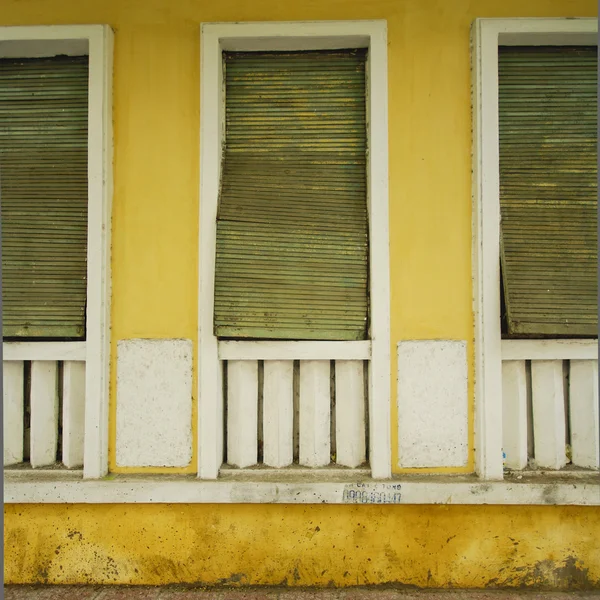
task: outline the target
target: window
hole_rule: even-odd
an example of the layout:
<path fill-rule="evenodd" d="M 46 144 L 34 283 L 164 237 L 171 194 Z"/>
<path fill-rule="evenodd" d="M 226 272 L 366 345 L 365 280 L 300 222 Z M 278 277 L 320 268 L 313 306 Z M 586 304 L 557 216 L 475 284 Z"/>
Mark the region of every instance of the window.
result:
<path fill-rule="evenodd" d="M 0 27 L 0 92 L 4 98 L 0 115 L 0 165 L 2 172 L 3 283 L 4 465 L 13 465 L 26 460 L 33 468 L 51 466 L 59 459 L 67 468 L 83 468 L 84 477 L 97 478 L 107 471 L 109 321 L 110 305 L 111 103 L 111 70 L 112 32 L 105 26 L 58 26 L 54 27 Z"/>
<path fill-rule="evenodd" d="M 44 58 L 0 59 L 0 87 L 4 93 L 3 109 L 0 115 L 0 167 L 2 174 L 2 254 L 3 338 L 85 338 L 87 223 L 87 134 L 88 56 L 57 56 Z"/>
<path fill-rule="evenodd" d="M 501 269 L 504 295 L 503 332 L 507 337 L 528 336 L 597 336 L 597 48 L 582 46 L 499 46 L 499 85 L 500 199 L 501 221 L 500 229 Z"/>
<path fill-rule="evenodd" d="M 261 424 L 257 381 L 270 380 L 273 366 L 275 381 L 284 381 L 286 403 L 264 401 L 269 418 L 290 436 L 274 435 L 274 452 L 264 450 L 276 466 L 289 465 L 292 419 L 300 425 L 300 464 L 313 467 L 330 464 L 330 423 L 330 361 L 349 373 L 343 379 L 359 393 L 364 382 L 363 363 L 367 362 L 368 411 L 364 409 L 364 394 L 356 393 L 354 418 L 345 421 L 349 431 L 359 431 L 365 446 L 365 416 L 368 412 L 369 464 L 374 477 L 389 477 L 391 471 L 389 398 L 390 362 L 389 325 L 389 271 L 387 181 L 387 55 L 385 22 L 360 22 L 205 24 L 202 29 L 199 344 L 199 478 L 216 479 L 225 454 L 228 463 L 241 467 L 255 464 L 262 435 L 266 447 L 268 433 Z M 311 110 L 295 113 L 295 123 L 279 116 L 281 140 L 247 126 L 253 119 L 241 105 L 252 101 L 252 114 L 270 118 L 264 98 L 283 92 L 283 79 L 295 94 L 303 94 Z M 284 297 L 284 302 L 264 310 L 266 297 L 251 290 L 248 296 L 239 294 L 248 281 L 257 281 L 256 260 L 242 260 L 252 251 L 261 257 L 260 277 L 289 277 L 293 297 L 282 295 L 283 285 L 262 284 L 270 299 Z M 257 180 L 276 189 L 283 189 L 294 200 L 288 203 L 280 192 L 266 198 L 232 195 L 231 190 L 246 190 Z M 301 398 L 298 422 L 291 402 L 294 361 L 300 361 L 300 391 L 316 387 L 304 404 Z M 274 61 L 286 66 L 277 84 L 268 88 Z M 280 237 L 288 251 L 273 252 L 273 232 L 284 223 Z M 319 61 L 339 77 L 324 85 Z M 255 241 L 261 228 L 266 232 L 258 246 L 235 231 L 250 231 Z M 310 269 L 295 258 L 292 248 L 311 256 Z M 317 235 L 324 252 L 308 250 Z M 316 106 L 324 106 L 326 118 L 314 118 Z M 248 312 L 239 312 L 245 297 L 251 298 Z M 253 79 L 251 71 L 268 72 L 265 79 Z M 307 289 L 297 285 L 301 274 L 309 284 Z M 272 312 L 278 313 L 274 329 L 268 319 Z M 352 455 L 347 464 L 357 465 L 362 459 Z M 302 126 L 315 134 L 300 136 Z M 224 399 L 224 378 L 228 395 L 236 397 Z M 338 446 L 337 456 L 349 456 Z M 316 280 L 324 280 L 324 287 L 315 287 Z M 340 112 L 343 105 L 357 109 Z M 271 270 L 269 258 L 279 265 Z"/>
<path fill-rule="evenodd" d="M 217 222 L 217 243 L 215 293 L 215 334 L 220 338 L 359 340 L 367 338 L 367 280 L 368 240 L 366 194 L 366 117 L 365 76 L 366 54 L 365 49 L 275 53 L 224 53 L 226 123 L 225 146 Z"/>
<path fill-rule="evenodd" d="M 512 469 L 537 468 L 560 469 L 570 462 L 574 468 L 598 468 L 598 426 L 597 340 L 555 339 L 567 336 L 598 335 L 591 301 L 597 287 L 595 268 L 596 193 L 595 188 L 596 37 L 597 23 L 592 19 L 478 19 L 473 26 L 474 246 L 476 458 L 478 475 L 487 479 L 503 479 L 503 466 Z M 542 337 L 551 339 L 501 339 L 501 294 L 506 300 L 506 331 L 513 336 Z"/>

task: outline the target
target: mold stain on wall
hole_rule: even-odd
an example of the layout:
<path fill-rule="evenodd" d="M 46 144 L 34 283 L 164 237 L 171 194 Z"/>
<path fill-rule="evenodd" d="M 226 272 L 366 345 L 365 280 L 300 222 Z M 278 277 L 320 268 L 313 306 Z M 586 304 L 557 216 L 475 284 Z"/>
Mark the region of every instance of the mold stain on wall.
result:
<path fill-rule="evenodd" d="M 233 586 L 252 585 L 331 586 L 382 584 L 428 587 L 531 587 L 539 589 L 590 589 L 600 587 L 600 510 L 594 507 L 449 506 L 348 506 L 341 508 L 334 505 L 143 505 L 6 505 L 5 510 L 5 578 L 8 583 L 100 583 L 154 585 L 172 583 Z"/>
<path fill-rule="evenodd" d="M 1 25 L 108 23 L 115 31 L 114 92 L 114 174 L 112 280 L 111 467 L 115 467 L 116 341 L 129 338 L 187 338 L 197 342 L 199 128 L 200 22 L 253 20 L 386 19 L 388 23 L 390 179 L 391 338 L 394 346 L 401 339 L 474 339 L 471 300 L 471 150 L 469 28 L 475 17 L 536 17 L 597 16 L 597 4 L 592 0 L 439 0 L 368 1 L 359 0 L 283 3 L 278 0 L 233 1 L 103 0 L 2 0 Z M 342 586 L 362 584 L 386 584 L 426 587 L 523 587 L 575 589 L 600 588 L 600 510 L 596 507 L 464 506 L 72 505 L 5 505 L 5 582 L 10 583 L 63 583 L 160 584 Z M 397 465 L 396 382 L 392 368 L 392 463 Z M 472 404 L 473 348 L 469 341 L 469 397 Z M 180 470 L 195 471 L 196 448 L 190 466 Z"/>

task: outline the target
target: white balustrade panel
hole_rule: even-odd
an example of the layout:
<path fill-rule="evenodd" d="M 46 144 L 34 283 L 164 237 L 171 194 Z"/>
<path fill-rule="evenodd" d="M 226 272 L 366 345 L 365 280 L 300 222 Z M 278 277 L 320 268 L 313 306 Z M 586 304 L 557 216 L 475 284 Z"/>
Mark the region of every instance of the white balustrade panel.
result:
<path fill-rule="evenodd" d="M 567 443 L 571 446 L 571 462 L 574 467 L 598 469 L 600 460 L 598 393 L 598 361 L 588 356 L 590 349 L 582 344 L 562 342 L 553 346 L 549 340 L 543 344 L 533 344 L 531 340 L 525 340 L 523 345 L 519 344 L 520 340 L 512 340 L 508 347 L 510 359 L 503 359 L 503 444 L 505 455 L 505 467 L 518 470 L 528 467 L 528 450 L 533 442 L 533 466 L 545 469 L 559 470 L 568 464 Z M 527 380 L 527 362 L 523 357 L 527 355 L 528 347 L 533 355 L 531 362 L 531 386 Z M 568 386 L 564 381 L 568 372 Z M 532 433 L 533 441 L 527 438 Z M 551 361 L 553 354 L 558 358 Z M 529 415 L 528 404 L 532 408 Z"/>
<path fill-rule="evenodd" d="M 505 456 L 505 467 L 512 469 L 523 469 L 527 466 L 528 456 L 527 436 L 528 432 L 527 409 L 527 390 L 526 361 L 509 360 L 502 363 L 503 429 L 503 448 Z"/>
<path fill-rule="evenodd" d="M 258 458 L 258 361 L 252 360 L 228 361 L 227 404 L 227 463 L 242 468 L 257 464 Z"/>
<path fill-rule="evenodd" d="M 299 461 L 301 465 L 311 467 L 319 467 L 329 465 L 331 458 L 330 433 L 330 408 L 331 404 L 330 387 L 330 361 L 315 361 L 307 360 L 300 362 L 300 399 L 299 422 Z"/>
<path fill-rule="evenodd" d="M 244 468 L 256 465 L 260 459 L 258 446 L 262 443 L 262 464 L 269 467 L 282 468 L 289 467 L 295 462 L 305 467 L 317 468 L 329 465 L 334 452 L 336 464 L 354 468 L 366 463 L 366 409 L 364 360 L 353 359 L 335 360 L 335 376 L 332 380 L 331 360 L 319 359 L 314 360 L 299 359 L 299 372 L 294 369 L 294 360 L 286 356 L 281 361 L 270 357 L 263 361 L 263 377 L 259 378 L 260 366 L 259 361 L 244 355 L 242 349 L 234 348 L 241 357 L 227 359 L 227 462 L 230 466 Z M 332 416 L 332 389 L 335 400 L 335 412 Z"/>
<path fill-rule="evenodd" d="M 65 361 L 63 368 L 63 383 L 62 444 L 62 461 L 67 468 L 82 467 L 84 454 L 85 393 L 85 362 Z"/>
<path fill-rule="evenodd" d="M 397 399 L 398 417 L 398 466 L 405 468 L 454 467 L 468 465 L 468 376 L 467 347 L 465 340 L 405 340 L 398 343 Z"/>
<path fill-rule="evenodd" d="M 361 361 L 347 361 L 341 360 L 335 362 L 335 399 L 336 463 L 348 467 L 357 467 L 366 461 L 365 422 L 365 403 L 364 366 Z"/>
<path fill-rule="evenodd" d="M 24 361 L 3 361 L 3 413 L 4 421 L 3 425 L 4 447 L 4 466 L 16 464 L 23 461 L 24 428 Z"/>
<path fill-rule="evenodd" d="M 563 370 L 563 362 L 559 360 L 541 360 L 532 362 L 531 367 L 534 447 L 535 462 L 537 466 L 550 469 L 559 469 L 567 465 L 566 446 L 566 421 Z"/>
<path fill-rule="evenodd" d="M 59 382 L 60 362 L 53 360 L 30 360 L 29 373 L 29 385 L 26 385 L 25 361 L 12 359 L 3 361 L 4 460 L 4 466 L 14 465 L 28 460 L 34 469 L 57 464 L 59 436 L 59 407 L 62 402 L 62 463 L 68 468 L 83 467 L 85 395 L 85 361 L 63 361 L 62 382 Z M 25 415 L 26 405 L 30 416 L 29 431 L 25 431 Z"/>
<path fill-rule="evenodd" d="M 122 339 L 117 342 L 116 379 L 116 433 L 115 446 L 116 464 L 120 467 L 183 467 L 189 465 L 192 455 L 192 361 L 193 345 L 190 339 Z"/>
<path fill-rule="evenodd" d="M 572 360 L 570 364 L 570 371 L 569 386 L 570 400 L 569 404 L 571 437 L 572 463 L 577 466 L 596 469 L 600 467 L 599 460 L 600 449 L 599 432 L 598 375 L 598 360 Z"/>
<path fill-rule="evenodd" d="M 293 396 L 293 361 L 270 361 L 264 361 L 263 416 L 263 461 L 265 465 L 275 467 L 285 467 L 291 465 L 293 461 L 293 421 L 294 417 Z"/>
<path fill-rule="evenodd" d="M 54 361 L 31 361 L 31 384 L 30 401 L 31 413 L 30 442 L 30 461 L 33 468 L 48 466 L 56 463 L 57 453 L 58 429 L 58 409 L 59 405 L 58 388 L 58 363 Z"/>

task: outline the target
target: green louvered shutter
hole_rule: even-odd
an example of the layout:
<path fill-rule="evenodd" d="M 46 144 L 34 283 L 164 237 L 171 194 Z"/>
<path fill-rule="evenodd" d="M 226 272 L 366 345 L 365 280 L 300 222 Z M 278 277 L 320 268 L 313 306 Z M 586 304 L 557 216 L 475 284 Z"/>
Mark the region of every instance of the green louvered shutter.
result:
<path fill-rule="evenodd" d="M 39 59 L 0 59 L 0 177 L 2 208 L 2 262 L 3 336 L 11 338 L 81 338 L 85 336 L 87 219 L 87 123 L 88 101 L 88 57 L 60 57 Z"/>
<path fill-rule="evenodd" d="M 577 47 L 501 47 L 499 55 L 500 181 L 501 226 L 501 260 L 508 336 L 597 336 L 597 48 Z"/>
<path fill-rule="evenodd" d="M 217 226 L 215 301 L 215 333 L 222 338 L 349 340 L 367 338 L 368 282 L 368 234 L 366 192 L 365 50 L 338 51 L 290 53 L 228 53 L 224 55 L 226 87 L 226 135 Z"/>

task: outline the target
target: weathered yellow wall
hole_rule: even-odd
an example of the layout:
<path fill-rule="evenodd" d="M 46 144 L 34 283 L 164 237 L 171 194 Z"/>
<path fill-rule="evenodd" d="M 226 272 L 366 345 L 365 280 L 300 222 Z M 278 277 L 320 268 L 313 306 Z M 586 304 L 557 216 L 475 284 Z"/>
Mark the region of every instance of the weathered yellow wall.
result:
<path fill-rule="evenodd" d="M 298 3 L 267 0 L 215 2 L 211 0 L 1 0 L 0 25 L 107 23 L 115 30 L 114 85 L 114 162 L 113 266 L 110 464 L 113 471 L 128 471 L 115 466 L 116 427 L 115 382 L 116 346 L 118 339 L 176 337 L 197 339 L 198 196 L 199 178 L 199 23 L 214 21 L 355 19 L 386 19 L 388 23 L 389 57 L 390 223 L 391 251 L 391 328 L 392 358 L 398 340 L 423 338 L 462 339 L 469 341 L 471 406 L 473 398 L 473 324 L 471 294 L 471 156 L 469 28 L 475 17 L 596 16 L 596 0 L 372 0 L 306 0 Z M 392 436 L 393 466 L 397 463 L 396 403 L 392 401 Z M 469 466 L 454 471 L 473 471 L 473 427 L 471 410 Z M 397 393 L 392 361 L 392 400 Z M 194 454 L 188 471 L 195 471 L 196 448 Z"/>
<path fill-rule="evenodd" d="M 10 506 L 6 506 L 5 577 L 10 582 L 97 583 L 159 584 L 177 582 L 238 585 L 269 584 L 337 586 L 389 583 L 432 587 L 533 586 L 557 588 L 587 588 L 600 585 L 600 511 L 589 508 L 566 507 L 430 506 L 367 506 L 355 507 L 319 506 L 185 505 Z"/>
<path fill-rule="evenodd" d="M 471 272 L 470 121 L 469 27 L 474 17 L 555 16 L 596 16 L 595 0 L 307 0 L 286 3 L 279 0 L 177 0 L 0 0 L 0 25 L 109 23 L 115 30 L 114 95 L 115 164 L 114 174 L 111 435 L 111 464 L 114 470 L 114 363 L 117 339 L 136 337 L 186 337 L 196 341 L 197 298 L 199 93 L 199 23 L 205 21 L 358 19 L 388 19 L 389 65 L 391 287 L 391 340 L 422 338 L 467 339 L 472 353 Z M 600 585 L 600 510 L 579 508 L 396 506 L 379 507 L 207 506 L 60 506 L 10 505 L 5 508 L 6 581 L 139 583 L 194 582 L 317 585 L 396 582 L 423 586 L 542 585 Z M 394 460 L 396 464 L 396 427 L 392 429 Z M 392 400 L 397 391 L 392 377 Z"/>

